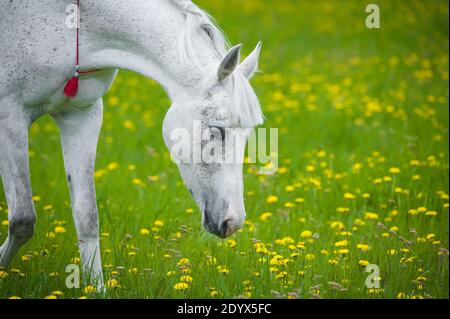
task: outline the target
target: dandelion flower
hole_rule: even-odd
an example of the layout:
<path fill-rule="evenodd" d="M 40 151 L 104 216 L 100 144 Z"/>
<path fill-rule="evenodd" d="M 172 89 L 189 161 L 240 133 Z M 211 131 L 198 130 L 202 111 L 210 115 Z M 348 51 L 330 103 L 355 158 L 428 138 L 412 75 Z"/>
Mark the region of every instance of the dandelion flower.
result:
<path fill-rule="evenodd" d="M 190 262 L 188 258 L 182 258 L 178 261 L 177 266 L 185 266 L 190 264 Z"/>
<path fill-rule="evenodd" d="M 221 265 L 220 264 L 217 268 L 218 272 L 226 275 L 227 274 L 229 273 L 228 267 L 227 269 L 225 266 Z"/>
<path fill-rule="evenodd" d="M 351 194 L 353 193 L 348 193 L 348 192 L 344 194 L 344 199 L 351 200 L 355 199 L 355 195 Z"/>
<path fill-rule="evenodd" d="M 156 220 L 154 223 L 155 226 L 160 227 L 164 226 L 164 222 L 160 220 Z"/>
<path fill-rule="evenodd" d="M 305 230 L 301 232 L 300 236 L 303 238 L 313 237 L 311 236 L 313 235 L 311 231 L 307 230 Z"/>
<path fill-rule="evenodd" d="M 334 244 L 336 247 L 340 247 L 347 246 L 348 242 L 345 238 L 344 240 L 339 241 Z"/>
<path fill-rule="evenodd" d="M 193 278 L 192 277 L 188 275 L 185 275 L 180 277 L 180 282 L 182 282 L 189 283 L 193 281 Z"/>
<path fill-rule="evenodd" d="M 112 171 L 118 168 L 119 166 L 120 165 L 116 162 L 110 162 L 112 163 L 108 164 L 107 169 L 111 171 Z"/>
<path fill-rule="evenodd" d="M 369 263 L 367 260 L 359 260 L 358 263 L 359 265 L 364 267 L 370 264 Z"/>
<path fill-rule="evenodd" d="M 396 167 L 391 167 L 389 170 L 390 173 L 393 174 L 398 174 L 400 173 L 400 169 Z"/>
<path fill-rule="evenodd" d="M 403 292 L 399 292 L 396 296 L 397 299 L 404 299 L 406 298 L 406 294 Z"/>
<path fill-rule="evenodd" d="M 329 259 L 327 262 L 332 265 L 336 265 L 340 262 L 336 259 Z"/>
<path fill-rule="evenodd" d="M 115 279 L 111 279 L 107 281 L 105 287 L 109 289 L 115 288 L 119 287 L 119 282 Z"/>
<path fill-rule="evenodd" d="M 55 226 L 54 232 L 58 234 L 65 233 L 66 231 L 66 229 L 65 228 L 61 226 L 57 226 L 56 228 Z"/>
<path fill-rule="evenodd" d="M 271 212 L 264 212 L 264 214 L 263 212 L 259 218 L 260 220 L 265 222 L 266 221 L 273 215 Z"/>
<path fill-rule="evenodd" d="M 378 219 L 379 217 L 379 215 L 375 213 L 370 212 L 366 212 L 365 215 L 365 219 L 373 219 L 371 220 Z"/>
<path fill-rule="evenodd" d="M 278 197 L 274 195 L 271 195 L 267 197 L 266 202 L 270 204 L 278 202 Z"/>
<path fill-rule="evenodd" d="M 180 291 L 185 290 L 189 288 L 189 285 L 185 282 L 179 282 L 174 285 L 174 289 Z"/>
<path fill-rule="evenodd" d="M 370 246 L 366 244 L 357 244 L 357 249 L 361 250 L 359 251 L 367 252 L 370 248 Z"/>

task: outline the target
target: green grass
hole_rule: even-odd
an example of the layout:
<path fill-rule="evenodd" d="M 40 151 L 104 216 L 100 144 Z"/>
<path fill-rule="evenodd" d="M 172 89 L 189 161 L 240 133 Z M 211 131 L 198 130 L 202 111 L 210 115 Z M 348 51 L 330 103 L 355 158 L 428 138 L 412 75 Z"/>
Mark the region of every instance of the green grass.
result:
<path fill-rule="evenodd" d="M 209 1 L 196 1 L 215 17 L 233 43 L 244 43 L 244 54 L 248 54 L 259 39 L 264 43 L 259 67 L 264 71 L 253 79 L 253 85 L 260 98 L 267 120 L 264 127 L 279 127 L 279 173 L 266 176 L 256 175 L 251 165 L 245 165 L 247 223 L 244 229 L 229 241 L 218 239 L 202 230 L 200 213 L 180 179 L 175 165 L 170 161 L 161 137 L 161 124 L 170 102 L 158 84 L 134 74 L 123 71 L 106 97 L 104 123 L 98 149 L 96 186 L 102 236 L 101 243 L 105 278 L 117 280 L 119 287 L 106 290 L 109 298 L 183 298 L 208 297 L 215 290 L 218 297 L 248 296 L 266 298 L 276 296 L 303 298 L 396 298 L 399 294 L 406 298 L 449 298 L 448 220 L 448 106 L 448 1 L 377 1 L 381 9 L 381 29 L 365 29 L 365 1 Z M 97 297 L 80 289 L 65 289 L 65 268 L 78 254 L 57 128 L 48 116 L 37 121 L 30 130 L 31 168 L 33 193 L 41 199 L 35 202 L 38 220 L 35 236 L 20 252 L 0 282 L 0 297 L 42 298 L 58 290 L 64 294 L 58 298 Z M 381 289 L 368 289 L 364 284 L 367 274 L 360 260 L 380 266 Z M 180 281 L 182 268 L 194 279 L 184 291 L 175 290 L 174 285 Z M 0 222 L 8 218 L 3 192 L 0 196 Z M 67 232 L 47 236 L 58 225 L 62 225 Z M 7 225 L 0 225 L 0 243 L 6 238 Z M 165 223 L 156 233 L 152 229 L 157 219 Z M 275 265 L 275 255 L 281 255 L 286 265 Z M 181 258 L 189 258 L 187 267 L 176 266 Z M 266 197 L 276 195 L 278 202 L 268 204 Z M 369 245 L 367 252 L 357 248 L 357 244 Z M 261 243 L 263 252 L 256 252 L 255 242 Z M 118 163 L 117 169 L 108 170 L 109 163 Z M 143 227 L 151 231 L 149 235 L 139 233 Z M 132 183 L 137 178 L 143 182 L 143 187 Z M 220 273 L 218 266 L 223 266 L 229 273 Z M 347 246 L 335 246 L 346 238 Z M 343 286 L 337 290 L 330 282 Z M 193 213 L 186 213 L 187 208 L 195 208 Z"/>

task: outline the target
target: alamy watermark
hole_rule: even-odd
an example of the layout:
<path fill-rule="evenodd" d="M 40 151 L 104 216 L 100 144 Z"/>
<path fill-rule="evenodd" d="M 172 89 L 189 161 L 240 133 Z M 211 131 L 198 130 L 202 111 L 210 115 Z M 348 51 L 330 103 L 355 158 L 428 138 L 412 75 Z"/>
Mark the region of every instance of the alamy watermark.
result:
<path fill-rule="evenodd" d="M 370 13 L 366 18 L 365 23 L 366 27 L 370 29 L 374 28 L 379 29 L 380 27 L 380 7 L 376 4 L 370 4 L 366 6 L 365 11 L 366 13 Z"/>
<path fill-rule="evenodd" d="M 215 164 L 260 163 L 259 174 L 273 174 L 278 168 L 278 128 L 256 128 L 258 129 L 246 128 L 212 127 L 202 127 L 202 122 L 198 120 L 194 120 L 192 126 L 192 130 L 182 127 L 172 129 L 170 133 L 170 139 L 172 143 L 170 149 L 172 161 L 176 163 L 197 164 Z M 247 144 L 247 156 L 245 156 L 245 147 Z"/>
<path fill-rule="evenodd" d="M 72 29 L 81 27 L 80 26 L 80 14 L 79 7 L 75 4 L 69 4 L 66 8 L 66 14 L 67 14 L 65 23 L 67 27 Z"/>
<path fill-rule="evenodd" d="M 380 269 L 378 265 L 374 264 L 368 264 L 365 269 L 365 272 L 370 273 L 366 278 L 365 282 L 365 286 L 370 289 L 374 288 L 379 289 L 380 287 L 380 280 L 381 282 L 380 273 Z"/>
<path fill-rule="evenodd" d="M 80 269 L 79 265 L 75 264 L 68 264 L 65 269 L 65 272 L 68 273 L 65 282 L 66 287 L 70 289 L 76 288 L 80 288 Z"/>

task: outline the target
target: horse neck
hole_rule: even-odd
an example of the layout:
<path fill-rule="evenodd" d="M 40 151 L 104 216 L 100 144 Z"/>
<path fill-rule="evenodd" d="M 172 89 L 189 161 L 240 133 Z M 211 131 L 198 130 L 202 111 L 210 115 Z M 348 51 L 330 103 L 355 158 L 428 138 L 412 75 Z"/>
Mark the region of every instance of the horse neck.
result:
<path fill-rule="evenodd" d="M 190 40 L 197 57 L 197 61 L 202 67 L 202 71 L 194 62 L 180 57 L 180 51 L 177 45 L 179 37 L 185 29 L 186 21 L 186 14 L 173 4 L 175 0 L 136 0 L 129 2 L 118 0 L 97 1 L 87 0 L 84 6 L 82 0 L 80 40 L 82 44 L 84 39 L 88 45 L 80 47 L 80 55 L 86 54 L 85 64 L 93 68 L 115 68 L 131 70 L 153 79 L 160 83 L 165 89 L 172 101 L 183 100 L 198 92 L 205 80 L 210 76 L 220 60 L 220 56 L 209 41 L 198 32 L 194 32 Z M 80 67 L 84 67 L 82 59 Z"/>

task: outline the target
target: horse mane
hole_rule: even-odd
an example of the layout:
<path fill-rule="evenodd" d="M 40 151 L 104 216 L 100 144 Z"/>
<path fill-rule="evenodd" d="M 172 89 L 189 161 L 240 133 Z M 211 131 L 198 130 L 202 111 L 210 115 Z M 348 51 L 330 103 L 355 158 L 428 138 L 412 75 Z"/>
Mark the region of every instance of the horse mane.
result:
<path fill-rule="evenodd" d="M 228 40 L 222 31 L 217 25 L 212 17 L 189 0 L 170 0 L 174 5 L 186 15 L 186 20 L 185 25 L 178 39 L 178 54 L 183 61 L 193 63 L 199 70 L 203 69 L 198 61 L 193 45 L 192 37 L 199 29 L 204 31 L 209 35 L 213 47 L 222 59 L 230 46 Z M 231 120 L 237 122 L 242 127 L 252 127 L 264 123 L 264 118 L 258 98 L 255 93 L 248 80 L 238 69 L 230 75 L 230 81 L 232 89 L 232 101 L 230 109 L 230 114 Z"/>

